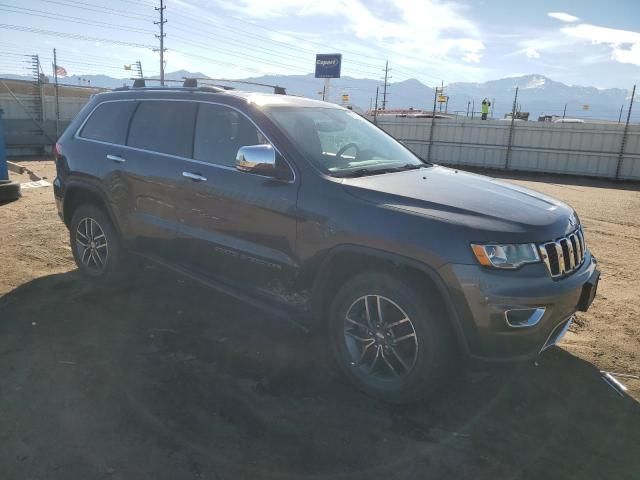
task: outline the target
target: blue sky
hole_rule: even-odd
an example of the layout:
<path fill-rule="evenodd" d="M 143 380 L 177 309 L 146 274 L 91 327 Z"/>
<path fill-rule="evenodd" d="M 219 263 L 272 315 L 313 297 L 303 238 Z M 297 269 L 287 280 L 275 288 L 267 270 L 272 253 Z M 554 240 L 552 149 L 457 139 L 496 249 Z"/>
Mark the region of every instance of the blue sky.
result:
<path fill-rule="evenodd" d="M 215 77 L 239 78 L 264 74 L 304 74 L 313 71 L 315 53 L 343 52 L 343 75 L 379 79 L 385 60 L 389 60 L 394 81 L 416 78 L 429 85 L 462 81 L 478 82 L 521 74 L 538 73 L 568 84 L 628 88 L 640 78 L 640 1 L 523 1 L 491 0 L 444 2 L 429 0 L 167 0 L 166 48 L 167 71 L 182 69 L 202 72 Z M 141 59 L 146 75 L 157 75 L 159 55 L 150 49 L 157 45 L 155 1 L 149 0 L 78 0 L 0 0 L 0 58 L 0 73 L 26 73 L 23 54 L 39 54 L 49 73 L 53 47 L 57 48 L 60 64 L 72 74 L 106 74 L 116 77 L 128 76 L 121 66 Z"/>

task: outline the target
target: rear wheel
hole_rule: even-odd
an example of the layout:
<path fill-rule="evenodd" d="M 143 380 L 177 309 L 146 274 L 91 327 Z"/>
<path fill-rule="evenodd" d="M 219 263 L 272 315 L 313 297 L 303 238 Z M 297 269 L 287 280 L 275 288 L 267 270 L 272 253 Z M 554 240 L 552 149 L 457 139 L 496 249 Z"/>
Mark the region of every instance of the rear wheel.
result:
<path fill-rule="evenodd" d="M 353 383 L 368 394 L 392 403 L 407 403 L 426 397 L 440 387 L 447 372 L 455 358 L 455 350 L 443 311 L 438 302 L 415 289 L 403 278 L 385 273 L 366 272 L 356 276 L 345 283 L 336 296 L 331 306 L 330 334 L 335 355 L 342 369 Z"/>
<path fill-rule="evenodd" d="M 85 205 L 78 208 L 73 215 L 70 226 L 70 243 L 74 258 L 79 269 L 85 274 L 92 278 L 104 280 L 113 279 L 123 272 L 122 260 L 124 253 L 114 226 L 108 216 L 98 207 L 91 205 Z"/>

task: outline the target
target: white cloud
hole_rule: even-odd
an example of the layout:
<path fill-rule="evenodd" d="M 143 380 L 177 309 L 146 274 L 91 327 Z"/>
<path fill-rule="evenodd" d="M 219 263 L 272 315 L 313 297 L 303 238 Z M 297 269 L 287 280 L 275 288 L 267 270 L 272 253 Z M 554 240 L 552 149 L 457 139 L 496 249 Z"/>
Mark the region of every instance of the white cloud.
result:
<path fill-rule="evenodd" d="M 582 24 L 575 26 L 561 28 L 562 33 L 570 37 L 589 42 L 593 44 L 604 44 L 611 48 L 611 59 L 618 62 L 631 64 L 640 66 L 640 33 L 631 31 L 615 29 L 587 24 Z"/>
<path fill-rule="evenodd" d="M 563 12 L 549 12 L 547 15 L 552 18 L 554 18 L 564 22 L 570 23 L 575 22 L 579 20 L 579 18 L 570 14 Z"/>
<path fill-rule="evenodd" d="M 480 31 L 473 22 L 463 16 L 464 8 L 454 3 L 436 3 L 432 0 L 389 0 L 384 6 L 394 11 L 393 18 L 382 18 L 374 13 L 365 0 L 326 0 L 320 1 L 298 0 L 240 0 L 234 4 L 233 9 L 245 15 L 258 19 L 265 19 L 283 17 L 317 17 L 319 23 L 328 16 L 339 22 L 344 33 L 355 35 L 359 39 L 377 43 L 378 47 L 384 48 L 393 52 L 397 55 L 422 59 L 414 62 L 415 65 L 423 65 L 432 61 L 446 59 L 471 63 L 480 63 L 485 46 L 481 39 Z"/>
<path fill-rule="evenodd" d="M 528 47 L 525 51 L 525 55 L 529 58 L 540 58 L 540 53 L 536 49 L 532 47 Z"/>

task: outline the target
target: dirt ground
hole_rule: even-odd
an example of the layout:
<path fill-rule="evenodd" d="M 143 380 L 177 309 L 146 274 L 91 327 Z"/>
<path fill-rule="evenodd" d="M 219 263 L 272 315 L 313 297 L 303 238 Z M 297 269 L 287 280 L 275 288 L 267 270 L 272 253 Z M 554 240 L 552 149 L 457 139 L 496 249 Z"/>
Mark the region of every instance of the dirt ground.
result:
<path fill-rule="evenodd" d="M 589 312 L 581 314 L 560 347 L 548 351 L 535 362 L 508 368 L 465 372 L 429 404 L 398 408 L 379 403 L 351 389 L 328 357 L 325 339 L 312 336 L 224 296 L 169 273 L 148 267 L 129 282 L 95 288 L 76 273 L 68 243 L 68 234 L 56 214 L 51 187 L 24 190 L 21 200 L 0 206 L 0 469 L 2 479 L 308 479 L 442 479 L 447 478 L 508 479 L 640 479 L 640 382 L 631 377 L 640 375 L 640 185 L 551 177 L 511 175 L 506 179 L 564 199 L 576 208 L 584 224 L 588 244 L 600 262 L 602 277 L 598 296 Z M 600 370 L 615 371 L 635 399 L 617 394 L 601 380 Z M 51 182 L 55 174 L 51 161 L 32 161 L 24 164 Z M 13 175 L 12 179 L 27 182 L 29 177 Z"/>

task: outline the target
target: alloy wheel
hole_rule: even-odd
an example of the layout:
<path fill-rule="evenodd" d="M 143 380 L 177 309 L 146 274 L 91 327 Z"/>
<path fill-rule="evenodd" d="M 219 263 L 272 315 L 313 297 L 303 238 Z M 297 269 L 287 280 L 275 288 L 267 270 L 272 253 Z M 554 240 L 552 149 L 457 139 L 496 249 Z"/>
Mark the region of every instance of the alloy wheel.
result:
<path fill-rule="evenodd" d="M 352 367 L 357 368 L 366 376 L 380 381 L 394 381 L 407 376 L 412 370 L 416 363 L 418 355 L 418 342 L 416 330 L 412 321 L 405 311 L 396 303 L 388 298 L 380 295 L 366 295 L 359 298 L 349 307 L 344 320 L 344 338 Z"/>
<path fill-rule="evenodd" d="M 107 239 L 101 226 L 95 219 L 87 217 L 79 221 L 76 231 L 76 242 L 78 257 L 84 266 L 93 273 L 101 273 L 106 267 L 109 253 Z"/>

